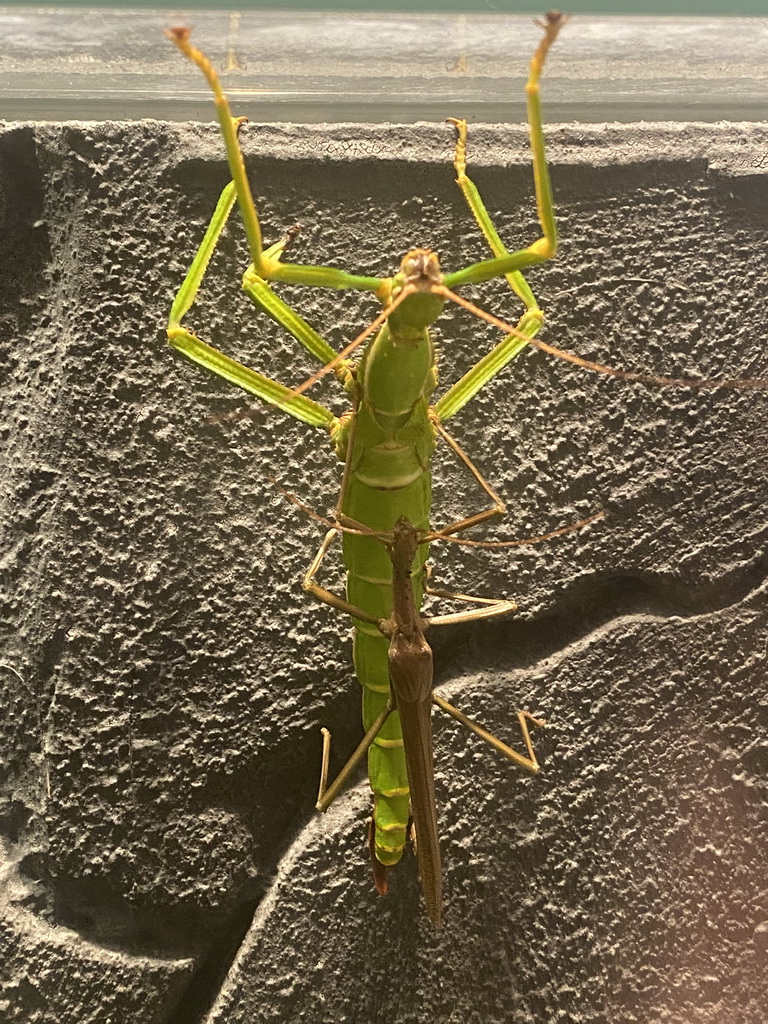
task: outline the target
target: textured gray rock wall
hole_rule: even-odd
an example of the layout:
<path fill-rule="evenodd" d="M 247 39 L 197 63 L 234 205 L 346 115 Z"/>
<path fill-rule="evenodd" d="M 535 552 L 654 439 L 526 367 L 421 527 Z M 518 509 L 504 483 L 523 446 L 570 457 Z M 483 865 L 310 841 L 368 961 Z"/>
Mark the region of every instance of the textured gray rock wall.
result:
<path fill-rule="evenodd" d="M 0 812 L 4 883 L 0 956 L 2 1019 L 35 1022 L 439 1021 L 762 1022 L 768 996 L 765 803 L 768 616 L 766 612 L 766 392 L 654 388 L 596 376 L 533 352 L 520 359 L 453 421 L 452 430 L 511 507 L 499 535 L 529 537 L 606 507 L 607 519 L 579 533 L 518 551 L 435 550 L 435 576 L 445 587 L 517 598 L 520 614 L 504 623 L 436 632 L 437 682 L 454 703 L 515 743 L 517 707 L 543 711 L 552 726 L 535 737 L 543 772 L 531 780 L 444 718 L 436 718 L 436 765 L 445 872 L 445 929 L 435 936 L 422 913 L 413 857 L 396 869 L 387 900 L 372 892 L 365 843 L 368 789 L 362 781 L 320 821 L 313 816 L 322 723 L 332 728 L 338 765 L 359 736 L 357 686 L 351 673 L 347 624 L 303 596 L 299 580 L 322 531 L 273 491 L 268 472 L 321 512 L 333 504 L 339 469 L 324 436 L 261 407 L 248 420 L 220 419 L 245 407 L 240 395 L 183 362 L 163 344 L 166 313 L 227 174 L 215 127 L 142 123 L 7 125 L 0 136 L 2 472 L 0 494 L 2 757 Z M 529 275 L 548 317 L 547 340 L 603 362 L 644 373 L 767 378 L 768 129 L 758 126 L 563 126 L 548 133 L 563 244 L 558 261 Z M 297 221 L 304 228 L 291 258 L 388 275 L 409 246 L 428 244 L 451 270 L 486 255 L 452 179 L 450 130 L 441 126 L 371 127 L 246 128 L 244 141 L 269 240 Z M 226 236 L 189 323 L 213 343 L 283 381 L 301 382 L 312 365 L 274 325 L 255 315 L 237 289 L 246 254 L 237 227 Z M 469 139 L 475 177 L 509 244 L 529 242 L 537 232 L 523 130 L 482 128 Z M 370 299 L 284 290 L 335 345 L 353 336 L 374 314 Z M 492 328 L 452 310 L 439 324 L 442 381 L 450 382 L 496 339 Z M 483 505 L 471 483 L 442 452 L 437 464 L 436 521 Z M 518 306 L 504 285 L 471 293 L 484 306 L 512 319 Z M 315 395 L 342 409 L 328 382 Z"/>

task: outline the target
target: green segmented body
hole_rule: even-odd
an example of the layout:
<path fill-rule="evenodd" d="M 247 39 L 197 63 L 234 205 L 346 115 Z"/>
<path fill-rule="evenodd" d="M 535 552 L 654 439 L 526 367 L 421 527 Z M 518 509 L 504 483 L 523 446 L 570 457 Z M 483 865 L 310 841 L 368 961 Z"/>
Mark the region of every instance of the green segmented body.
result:
<path fill-rule="evenodd" d="M 427 327 L 413 328 L 399 320 L 384 326 L 367 349 L 357 371 L 358 404 L 352 432 L 347 485 L 342 504 L 343 514 L 379 533 L 391 532 L 399 519 L 405 516 L 417 531 L 427 534 L 431 501 L 430 463 L 436 436 L 429 414 L 430 397 L 437 383 L 433 346 Z M 394 865 L 402 856 L 409 814 L 409 789 L 399 712 L 395 711 L 386 720 L 368 752 L 369 779 L 374 793 L 375 855 L 383 865 Z M 343 540 L 348 600 L 378 619 L 388 619 L 392 612 L 392 560 L 384 547 L 376 538 L 344 533 Z M 367 732 L 389 700 L 390 688 L 388 655 L 389 641 L 373 624 L 354 619 L 354 666 L 363 689 L 363 723 Z M 423 568 L 427 555 L 427 544 L 420 546 L 411 574 L 417 609 L 421 605 Z M 420 301 L 421 296 L 414 296 L 401 306 Z"/>

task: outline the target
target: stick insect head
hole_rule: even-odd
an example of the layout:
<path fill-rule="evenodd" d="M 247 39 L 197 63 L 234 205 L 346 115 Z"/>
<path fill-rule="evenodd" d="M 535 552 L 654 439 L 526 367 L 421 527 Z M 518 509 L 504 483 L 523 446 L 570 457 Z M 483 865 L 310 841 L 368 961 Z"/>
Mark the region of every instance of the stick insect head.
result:
<path fill-rule="evenodd" d="M 442 283 L 442 276 L 439 259 L 435 252 L 427 248 L 415 248 L 406 253 L 401 262 L 400 273 L 403 285 L 412 284 L 418 291 L 429 291 L 432 286 Z"/>
<path fill-rule="evenodd" d="M 442 310 L 445 300 L 436 290 L 442 285 L 443 276 L 441 271 L 439 259 L 436 253 L 426 248 L 415 248 L 406 253 L 401 262 L 400 270 L 394 280 L 393 298 L 404 288 L 413 289 L 413 294 L 407 297 L 390 317 L 390 323 L 397 329 L 412 329 L 420 331 L 429 326 L 436 320 Z"/>

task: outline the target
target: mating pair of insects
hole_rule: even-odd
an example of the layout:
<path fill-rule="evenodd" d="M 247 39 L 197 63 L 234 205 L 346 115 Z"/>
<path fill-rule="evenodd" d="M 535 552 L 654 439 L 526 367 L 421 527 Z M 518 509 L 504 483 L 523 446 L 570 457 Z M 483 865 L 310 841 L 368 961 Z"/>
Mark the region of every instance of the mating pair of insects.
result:
<path fill-rule="evenodd" d="M 354 665 L 362 687 L 364 737 L 335 782 L 326 789 L 329 737 L 326 731 L 318 809 L 326 810 L 366 754 L 374 806 L 369 833 L 375 888 L 387 892 L 387 869 L 401 859 L 412 820 L 420 876 L 427 912 L 436 927 L 441 919 L 441 869 L 433 772 L 431 708 L 433 702 L 483 738 L 506 757 L 533 773 L 539 770 L 528 729 L 544 723 L 523 710 L 518 715 L 526 754 L 521 754 L 496 739 L 432 691 L 432 653 L 424 633 L 430 627 L 506 614 L 515 608 L 513 601 L 483 601 L 470 611 L 427 618 L 420 614 L 429 544 L 436 540 L 451 539 L 505 511 L 501 500 L 443 426 L 530 344 L 595 371 L 653 383 L 693 384 L 697 382 L 645 377 L 588 362 L 536 339 L 544 317 L 522 272 L 555 256 L 557 245 L 555 217 L 543 136 L 539 93 L 542 68 L 567 17 L 550 11 L 539 24 L 544 33 L 532 57 L 526 89 L 534 181 L 541 238 L 512 253 L 503 244 L 477 190 L 466 174 L 466 122 L 453 121 L 457 134 L 454 164 L 460 189 L 493 254 L 491 258 L 443 275 L 437 255 L 429 249 L 409 250 L 393 278 L 358 276 L 332 267 L 299 265 L 281 260 L 292 234 L 266 248 L 238 140 L 242 119 L 234 118 L 215 71 L 206 57 L 191 44 L 189 29 L 170 29 L 168 36 L 203 72 L 213 92 L 232 177 L 222 193 L 200 247 L 173 304 L 168 325 L 169 343 L 190 360 L 311 426 L 327 430 L 344 467 L 335 519 L 304 579 L 305 590 L 350 617 L 354 626 Z M 239 205 L 252 262 L 243 277 L 243 288 L 255 305 L 280 324 L 319 361 L 323 369 L 297 390 L 261 375 L 206 344 L 181 324 L 198 292 L 209 261 L 235 202 Z M 383 306 L 381 314 L 339 354 L 274 291 L 272 286 L 281 282 L 374 293 Z M 430 330 L 447 300 L 460 304 L 504 332 L 502 340 L 431 406 L 436 381 L 435 356 Z M 435 531 L 430 528 L 431 457 L 439 436 L 468 468 L 490 500 L 490 508 Z M 525 309 L 516 325 L 509 325 L 461 298 L 455 289 L 504 276 Z M 340 416 L 302 394 L 317 378 L 332 370 L 351 401 L 352 410 Z M 321 563 L 336 537 L 340 535 L 348 581 L 345 598 L 328 591 L 315 581 Z M 353 360 L 350 355 L 370 337 L 361 359 Z M 598 514 L 559 533 L 599 518 Z"/>

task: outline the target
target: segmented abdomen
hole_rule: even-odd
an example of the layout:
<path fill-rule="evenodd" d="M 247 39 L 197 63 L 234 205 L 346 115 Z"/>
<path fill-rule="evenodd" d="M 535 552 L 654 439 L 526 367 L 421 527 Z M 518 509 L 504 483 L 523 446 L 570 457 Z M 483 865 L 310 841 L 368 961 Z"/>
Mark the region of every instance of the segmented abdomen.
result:
<path fill-rule="evenodd" d="M 434 432 L 426 414 L 426 403 L 419 403 L 395 436 L 370 446 L 360 443 L 360 435 L 369 436 L 366 420 L 371 414 L 364 408 L 359 409 L 352 463 L 343 509 L 346 515 L 376 531 L 392 530 L 399 517 L 406 516 L 417 529 L 428 529 L 431 492 L 429 456 L 434 445 Z M 402 857 L 409 814 L 409 791 L 399 714 L 393 711 L 370 747 L 368 757 L 369 780 L 374 794 L 374 845 L 376 858 L 384 865 L 393 865 Z M 348 601 L 378 618 L 388 618 L 392 610 L 392 563 L 385 546 L 377 539 L 344 533 L 343 539 Z M 368 730 L 389 700 L 388 640 L 373 625 L 354 619 L 354 666 L 363 689 L 363 725 Z M 423 544 L 413 564 L 413 585 L 417 608 L 421 605 L 423 568 L 428 552 Z"/>

